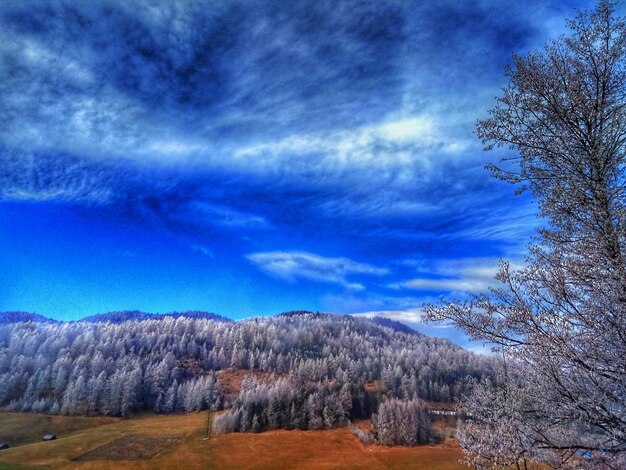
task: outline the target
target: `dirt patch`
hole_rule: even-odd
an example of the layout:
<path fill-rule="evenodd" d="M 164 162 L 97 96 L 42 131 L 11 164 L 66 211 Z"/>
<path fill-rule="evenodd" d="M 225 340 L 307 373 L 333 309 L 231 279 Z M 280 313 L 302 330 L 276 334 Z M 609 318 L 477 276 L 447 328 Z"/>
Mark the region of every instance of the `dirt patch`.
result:
<path fill-rule="evenodd" d="M 178 361 L 178 366 L 186 371 L 193 376 L 206 375 L 210 372 L 205 370 L 200 361 L 196 359 L 189 358 L 183 359 Z"/>
<path fill-rule="evenodd" d="M 149 459 L 174 443 L 181 438 L 175 436 L 163 437 L 128 436 L 113 441 L 105 445 L 74 458 L 75 461 L 110 460 L 145 460 Z"/>
<path fill-rule="evenodd" d="M 427 409 L 437 411 L 445 411 L 452 412 L 456 411 L 456 404 L 448 402 L 438 402 L 424 401 Z"/>
<path fill-rule="evenodd" d="M 228 402 L 232 403 L 239 393 L 243 381 L 246 376 L 250 376 L 255 378 L 260 382 L 269 383 L 275 380 L 281 376 L 280 374 L 271 373 L 251 370 L 234 368 L 228 368 L 216 372 L 216 374 L 218 383 Z"/>
<path fill-rule="evenodd" d="M 381 391 L 385 391 L 386 387 L 384 381 L 380 380 L 368 380 L 364 382 L 363 387 L 365 391 L 369 392 L 374 393 L 380 390 Z"/>

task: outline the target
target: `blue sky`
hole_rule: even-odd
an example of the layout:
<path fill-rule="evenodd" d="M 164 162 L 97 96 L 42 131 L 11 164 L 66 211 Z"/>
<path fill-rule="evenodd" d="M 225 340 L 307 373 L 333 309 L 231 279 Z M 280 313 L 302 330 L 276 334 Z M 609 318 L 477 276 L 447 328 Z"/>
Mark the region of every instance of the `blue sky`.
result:
<path fill-rule="evenodd" d="M 583 1 L 220 1 L 8 1 L 0 6 L 0 310 L 26 310 L 65 320 L 110 310 L 137 309 L 154 312 L 201 309 L 241 318 L 298 309 L 351 313 L 378 312 L 410 322 L 418 321 L 421 303 L 486 289 L 501 257 L 520 263 L 538 221 L 529 197 L 513 195 L 513 188 L 492 179 L 483 167 L 507 152 L 484 152 L 473 132 L 476 119 L 484 118 L 506 80 L 502 71 L 514 52 L 523 54 L 564 32 L 564 19 L 594 3 Z M 426 328 L 456 338 L 453 330 Z"/>

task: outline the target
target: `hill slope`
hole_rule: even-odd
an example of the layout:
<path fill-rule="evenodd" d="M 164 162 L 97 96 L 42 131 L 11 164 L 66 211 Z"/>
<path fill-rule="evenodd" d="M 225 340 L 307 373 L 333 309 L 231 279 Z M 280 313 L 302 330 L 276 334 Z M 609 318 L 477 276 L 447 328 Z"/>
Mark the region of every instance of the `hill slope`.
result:
<path fill-rule="evenodd" d="M 260 400 L 287 400 L 297 409 L 280 411 L 281 404 L 274 405 L 281 419 L 305 413 L 295 421 L 303 428 L 331 427 L 343 423 L 348 418 L 368 418 L 384 396 L 405 399 L 418 397 L 432 401 L 451 401 L 465 391 L 467 376 L 479 378 L 490 373 L 490 360 L 464 350 L 448 341 L 403 331 L 397 324 L 343 315 L 315 314 L 293 314 L 231 322 L 175 314 L 158 316 L 159 322 L 143 313 L 133 313 L 69 323 L 10 323 L 0 325 L 0 404 L 13 410 L 71 414 L 127 415 L 135 411 L 148 409 L 163 413 L 229 406 L 221 390 L 216 372 L 228 368 L 258 372 L 273 379 L 260 383 L 252 379 L 243 381 L 237 403 L 256 397 Z M 364 383 L 377 383 L 376 390 L 367 390 Z"/>

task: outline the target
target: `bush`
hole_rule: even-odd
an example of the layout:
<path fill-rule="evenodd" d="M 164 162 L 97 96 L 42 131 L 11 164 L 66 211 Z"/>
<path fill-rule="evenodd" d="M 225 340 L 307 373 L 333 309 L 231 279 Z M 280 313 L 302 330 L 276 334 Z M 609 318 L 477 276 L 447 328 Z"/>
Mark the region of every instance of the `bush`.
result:
<path fill-rule="evenodd" d="M 372 444 L 376 442 L 376 441 L 372 433 L 364 430 L 356 426 L 351 426 L 351 430 L 352 432 L 362 443 L 367 444 Z"/>

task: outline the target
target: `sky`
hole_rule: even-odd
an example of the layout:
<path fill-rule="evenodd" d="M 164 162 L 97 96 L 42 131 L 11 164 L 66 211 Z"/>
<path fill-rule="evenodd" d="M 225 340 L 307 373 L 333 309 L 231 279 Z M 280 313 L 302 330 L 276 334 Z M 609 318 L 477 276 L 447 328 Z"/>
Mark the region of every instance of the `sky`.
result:
<path fill-rule="evenodd" d="M 512 153 L 507 151 L 485 152 L 474 132 L 476 120 L 485 118 L 507 80 L 503 72 L 513 53 L 524 54 L 565 33 L 565 19 L 594 4 L 584 0 L 300 1 L 41 1 L 3 0 L 0 9 L 0 310 L 32 311 L 65 321 L 100 312 L 135 309 L 151 312 L 206 310 L 238 319 L 296 310 L 370 314 L 377 311 L 429 333 L 465 342 L 454 328 L 420 324 L 421 304 L 487 290 L 501 258 L 521 264 L 531 236 L 541 222 L 528 195 L 515 196 L 512 186 L 492 179 L 484 166 Z"/>

